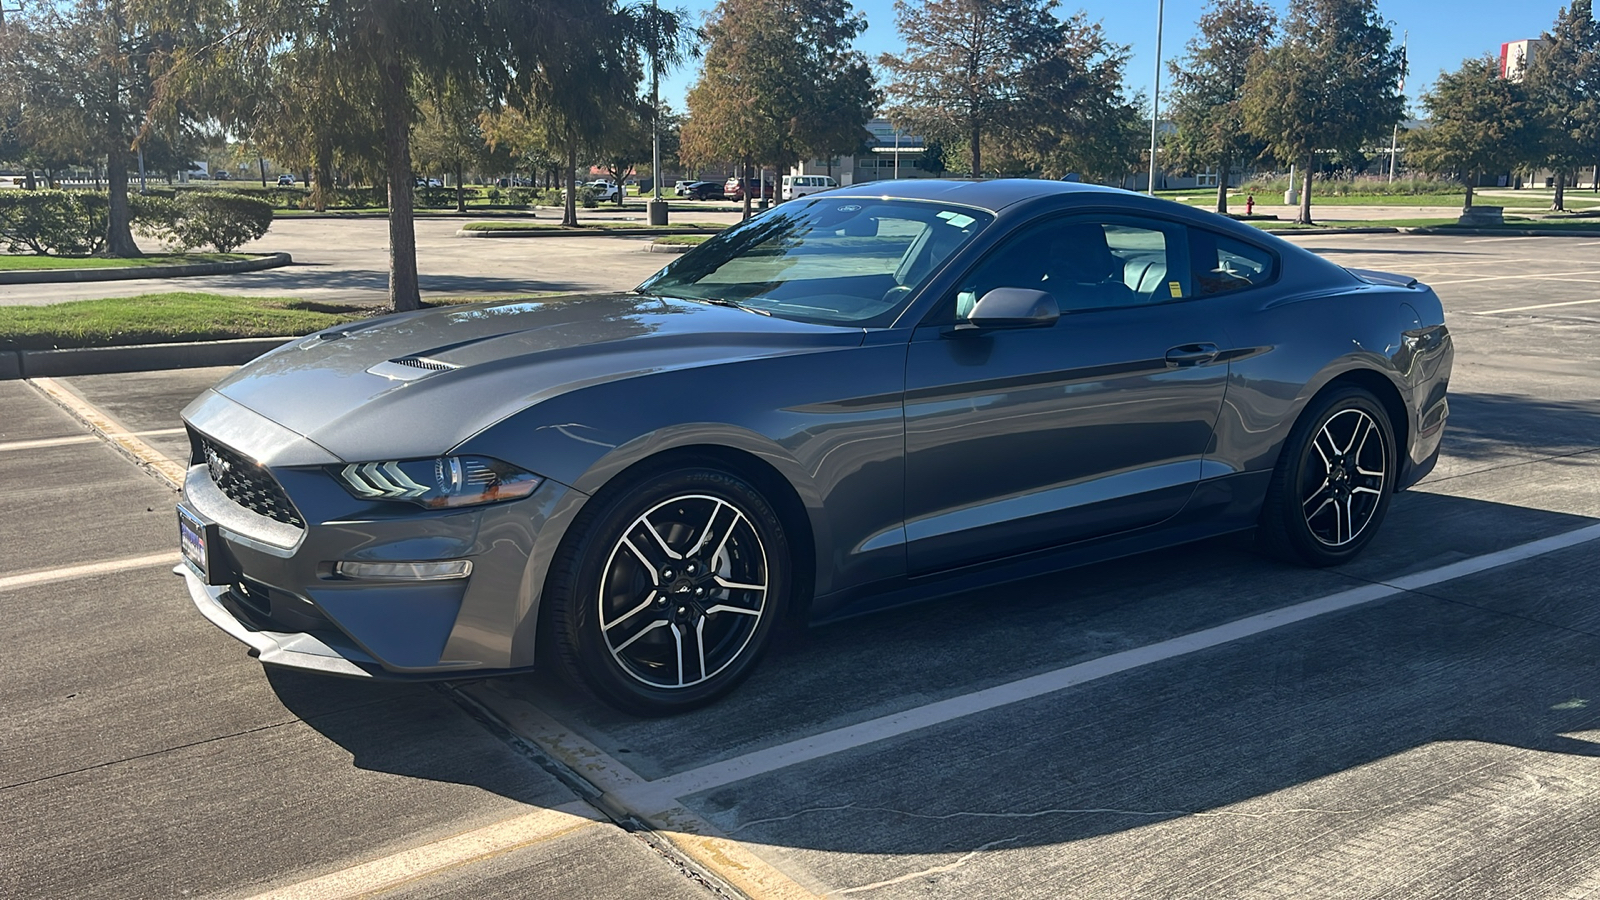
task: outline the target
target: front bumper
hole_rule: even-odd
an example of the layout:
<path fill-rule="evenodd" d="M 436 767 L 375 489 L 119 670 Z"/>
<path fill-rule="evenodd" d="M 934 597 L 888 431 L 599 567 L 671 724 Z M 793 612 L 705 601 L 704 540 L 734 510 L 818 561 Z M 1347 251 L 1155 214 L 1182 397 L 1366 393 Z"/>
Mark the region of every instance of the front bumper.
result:
<path fill-rule="evenodd" d="M 187 563 L 180 566 L 197 609 L 210 621 L 252 648 L 264 663 L 360 677 L 435 678 L 520 671 L 532 666 L 538 593 L 560 530 L 544 528 L 577 493 L 548 480 L 526 499 L 478 508 L 436 512 L 389 503 L 374 514 L 313 515 L 322 505 L 302 500 L 317 478 L 283 478 L 306 519 L 304 529 L 289 528 L 237 505 L 219 490 L 203 464 L 188 469 L 181 501 L 185 510 L 205 524 L 217 524 L 211 557 L 225 584 L 207 584 Z M 423 562 L 471 559 L 471 575 L 447 580 L 352 579 L 335 576 L 332 566 L 338 561 Z M 351 498 L 329 478 L 325 487 L 337 505 L 373 507 Z"/>
<path fill-rule="evenodd" d="M 214 393 L 184 411 L 195 440 L 193 462 L 186 474 L 180 506 L 207 531 L 215 584 L 209 584 L 186 564 L 181 569 L 197 609 L 222 630 L 249 646 L 264 663 L 359 677 L 415 679 L 488 675 L 525 670 L 533 665 L 540 590 L 558 543 L 585 495 L 548 479 L 524 499 L 468 508 L 430 511 L 410 504 L 356 499 L 328 471 L 343 462 L 309 439 Z M 435 562 L 470 559 L 470 575 L 446 580 L 343 578 L 334 573 L 336 562 Z M 225 487 L 219 487 L 206 463 L 206 445 L 225 452 Z"/>

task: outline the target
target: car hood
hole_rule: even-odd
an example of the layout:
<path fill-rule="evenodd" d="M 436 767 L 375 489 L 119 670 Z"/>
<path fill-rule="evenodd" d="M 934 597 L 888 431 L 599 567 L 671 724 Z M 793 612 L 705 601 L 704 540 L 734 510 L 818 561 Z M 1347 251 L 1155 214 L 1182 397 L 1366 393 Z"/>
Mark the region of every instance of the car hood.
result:
<path fill-rule="evenodd" d="M 591 385 L 682 368 L 859 345 L 863 329 L 802 323 L 696 302 L 631 294 L 594 294 L 484 303 L 418 311 L 347 324 L 290 343 L 242 367 L 211 390 L 311 440 L 346 461 L 378 454 L 391 458 L 439 454 L 498 421 L 547 398 Z"/>

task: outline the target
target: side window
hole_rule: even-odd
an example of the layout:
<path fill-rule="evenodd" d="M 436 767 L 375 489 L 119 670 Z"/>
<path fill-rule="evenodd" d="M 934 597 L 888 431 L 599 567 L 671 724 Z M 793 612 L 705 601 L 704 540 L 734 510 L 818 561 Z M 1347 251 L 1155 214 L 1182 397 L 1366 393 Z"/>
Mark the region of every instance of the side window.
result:
<path fill-rule="evenodd" d="M 1276 259 L 1266 250 L 1224 235 L 1198 228 L 1190 230 L 1191 257 L 1193 261 L 1193 282 L 1199 295 L 1215 295 L 1244 289 L 1265 283 L 1276 276 Z"/>
<path fill-rule="evenodd" d="M 1020 287 L 1051 292 L 1063 312 L 1158 304 L 1191 297 L 1183 227 L 1119 216 L 1108 219 L 1065 218 L 1032 225 L 1010 239 L 973 270 L 957 291 L 955 317 L 966 318 L 979 298 L 996 287 Z"/>

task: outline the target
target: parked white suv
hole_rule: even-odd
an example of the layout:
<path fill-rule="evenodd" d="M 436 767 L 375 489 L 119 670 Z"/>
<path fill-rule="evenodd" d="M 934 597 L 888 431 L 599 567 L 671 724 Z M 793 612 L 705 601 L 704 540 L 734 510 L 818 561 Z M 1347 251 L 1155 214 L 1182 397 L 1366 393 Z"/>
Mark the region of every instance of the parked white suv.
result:
<path fill-rule="evenodd" d="M 831 176 L 805 175 L 783 175 L 781 198 L 785 200 L 789 200 L 837 187 L 838 183 Z"/>

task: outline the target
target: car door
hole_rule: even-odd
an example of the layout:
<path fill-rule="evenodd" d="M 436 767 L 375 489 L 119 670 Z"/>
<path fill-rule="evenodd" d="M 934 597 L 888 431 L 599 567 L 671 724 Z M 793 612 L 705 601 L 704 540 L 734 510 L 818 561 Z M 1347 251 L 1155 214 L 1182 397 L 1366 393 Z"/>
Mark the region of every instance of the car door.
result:
<path fill-rule="evenodd" d="M 1151 525 L 1181 510 L 1200 479 L 1227 382 L 1224 326 L 1194 300 L 1184 226 L 1155 219 L 1082 214 L 1032 223 L 980 261 L 914 334 L 908 349 L 906 406 L 906 527 L 909 573 L 915 575 Z M 999 286 L 1045 290 L 1055 297 L 1063 315 L 1050 327 L 984 331 L 957 328 L 984 293 Z"/>

